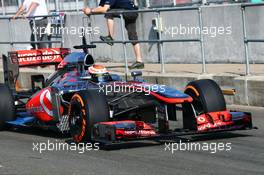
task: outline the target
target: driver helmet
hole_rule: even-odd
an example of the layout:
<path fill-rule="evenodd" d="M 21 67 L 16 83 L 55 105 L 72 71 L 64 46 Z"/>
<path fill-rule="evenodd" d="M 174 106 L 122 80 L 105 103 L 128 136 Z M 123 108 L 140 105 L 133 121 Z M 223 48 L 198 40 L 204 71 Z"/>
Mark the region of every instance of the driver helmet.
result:
<path fill-rule="evenodd" d="M 89 74 L 90 74 L 93 81 L 98 82 L 104 82 L 111 81 L 111 77 L 109 73 L 105 67 L 106 66 L 101 65 L 97 65 L 99 64 L 91 66 L 88 69 Z"/>

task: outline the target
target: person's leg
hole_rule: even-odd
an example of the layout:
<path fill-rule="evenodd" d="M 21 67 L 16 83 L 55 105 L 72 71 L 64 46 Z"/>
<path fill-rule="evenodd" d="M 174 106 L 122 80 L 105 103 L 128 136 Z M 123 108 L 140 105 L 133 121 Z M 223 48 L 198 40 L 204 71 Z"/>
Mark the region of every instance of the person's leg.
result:
<path fill-rule="evenodd" d="M 31 31 L 30 41 L 33 42 L 35 41 L 35 38 L 33 26 L 33 21 L 31 21 L 29 22 Z M 35 43 L 31 43 L 32 49 L 36 49 L 36 44 Z"/>
<path fill-rule="evenodd" d="M 136 61 L 139 62 L 143 62 L 141 52 L 140 44 L 139 43 L 135 43 L 137 44 L 133 45 L 134 52 L 136 57 Z"/>
<path fill-rule="evenodd" d="M 106 18 L 107 22 L 108 34 L 110 36 L 113 38 L 114 34 L 114 22 L 113 18 Z"/>
<path fill-rule="evenodd" d="M 136 58 L 136 62 L 131 65 L 130 67 L 131 69 L 136 68 L 144 68 L 144 64 L 142 58 L 140 44 L 138 42 L 134 42 L 132 43 L 134 52 Z M 125 18 L 125 25 L 128 35 L 129 40 L 135 41 L 133 40 L 138 40 L 138 38 L 136 30 L 136 17 L 134 20 L 128 19 Z"/>
<path fill-rule="evenodd" d="M 48 21 L 45 17 L 45 19 L 38 20 L 38 22 L 36 24 L 37 28 L 39 28 L 39 32 L 41 33 L 38 33 L 38 41 L 48 41 L 47 35 L 46 33 L 46 29 L 48 22 Z M 48 48 L 48 43 L 39 43 L 38 46 L 38 48 Z"/>
<path fill-rule="evenodd" d="M 114 34 L 114 18 L 118 16 L 119 15 L 114 14 L 110 13 L 112 14 L 105 14 L 106 22 L 107 23 L 108 35 L 106 36 L 100 36 L 100 39 L 108 44 L 108 45 L 113 46 L 114 43 L 112 43 Z M 112 9 L 111 11 L 113 11 Z"/>

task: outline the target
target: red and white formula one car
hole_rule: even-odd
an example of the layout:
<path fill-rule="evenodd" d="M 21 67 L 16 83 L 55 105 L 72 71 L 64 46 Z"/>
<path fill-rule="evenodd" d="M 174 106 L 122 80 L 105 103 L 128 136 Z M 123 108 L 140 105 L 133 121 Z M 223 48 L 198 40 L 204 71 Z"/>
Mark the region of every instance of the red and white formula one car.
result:
<path fill-rule="evenodd" d="M 54 129 L 60 132 L 70 132 L 74 141 L 78 143 L 83 142 L 97 141 L 110 144 L 142 139 L 150 139 L 154 140 L 167 139 L 171 139 L 178 136 L 186 135 L 207 134 L 211 133 L 238 130 L 252 129 L 252 121 L 251 114 L 247 112 L 233 111 L 229 111 L 226 107 L 226 103 L 222 91 L 214 80 L 205 79 L 193 81 L 187 84 L 183 92 L 164 85 L 153 84 L 144 82 L 140 77 L 142 73 L 136 70 L 130 74 L 135 78 L 130 81 L 122 81 L 118 75 L 110 74 L 104 66 L 95 64 L 92 56 L 87 52 L 88 48 L 94 48 L 96 45 L 83 45 L 74 47 L 78 49 L 83 49 L 83 52 L 77 52 L 69 53 L 69 49 L 58 49 L 60 48 L 25 51 L 10 52 L 8 56 L 3 55 L 5 84 L 0 84 L 0 129 L 6 129 L 8 125 L 32 127 L 33 126 Z M 46 79 L 40 74 L 31 76 L 32 86 L 31 90 L 17 90 L 15 86 L 19 73 L 21 67 L 47 66 L 48 65 L 56 65 L 56 71 Z M 182 111 L 182 121 L 181 128 L 177 128 L 173 123 L 178 123 L 179 119 L 176 115 L 176 111 Z M 40 85 L 36 86 L 40 81 Z"/>

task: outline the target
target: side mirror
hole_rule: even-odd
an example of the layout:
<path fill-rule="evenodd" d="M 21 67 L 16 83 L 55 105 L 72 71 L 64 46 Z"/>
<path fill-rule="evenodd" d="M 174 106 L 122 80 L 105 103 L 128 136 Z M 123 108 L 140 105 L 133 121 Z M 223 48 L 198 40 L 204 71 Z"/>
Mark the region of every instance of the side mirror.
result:
<path fill-rule="evenodd" d="M 84 59 L 84 66 L 90 66 L 94 64 L 94 60 L 92 55 L 88 54 L 87 53 Z"/>
<path fill-rule="evenodd" d="M 131 72 L 131 76 L 132 76 L 134 81 L 136 81 L 136 79 L 138 76 L 142 76 L 142 72 L 140 71 L 133 71 Z"/>

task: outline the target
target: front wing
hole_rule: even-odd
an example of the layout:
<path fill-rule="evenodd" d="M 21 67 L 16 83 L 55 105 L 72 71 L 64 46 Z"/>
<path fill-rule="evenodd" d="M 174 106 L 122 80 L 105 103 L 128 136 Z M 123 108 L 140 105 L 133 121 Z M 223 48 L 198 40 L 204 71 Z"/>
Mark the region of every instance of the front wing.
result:
<path fill-rule="evenodd" d="M 154 128 L 153 126 L 142 121 L 135 121 L 131 120 L 108 122 L 102 122 L 95 124 L 93 132 L 94 140 L 106 144 L 112 144 L 114 143 L 138 140 L 159 140 L 170 139 L 176 138 L 180 136 L 192 135 L 203 134 L 207 134 L 219 132 L 239 130 L 253 129 L 252 122 L 252 118 L 250 113 L 244 112 L 237 112 L 221 111 L 219 112 L 213 112 L 206 115 L 204 114 L 200 115 L 196 117 L 196 130 L 180 129 L 168 129 L 164 130 L 164 128 L 169 126 L 167 122 L 163 122 L 162 133 L 158 128 Z"/>

